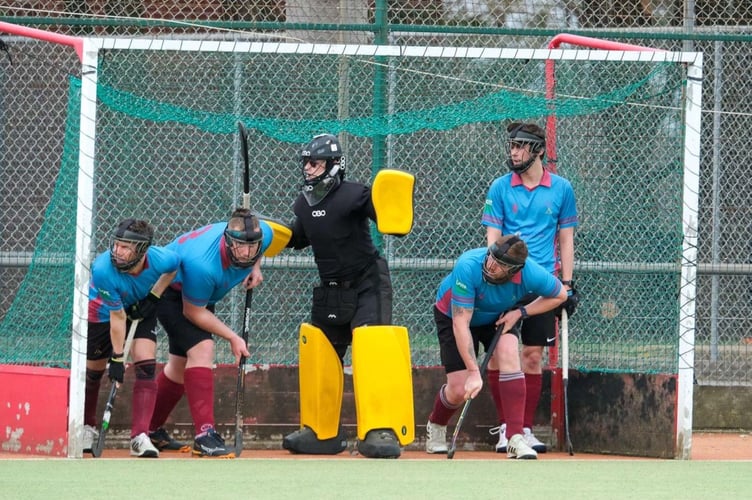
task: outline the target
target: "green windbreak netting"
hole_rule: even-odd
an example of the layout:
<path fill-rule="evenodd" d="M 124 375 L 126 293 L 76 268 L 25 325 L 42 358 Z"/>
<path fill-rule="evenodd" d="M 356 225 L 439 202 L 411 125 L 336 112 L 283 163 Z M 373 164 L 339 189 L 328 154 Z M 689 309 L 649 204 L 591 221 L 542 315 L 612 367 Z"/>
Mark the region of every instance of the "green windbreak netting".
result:
<path fill-rule="evenodd" d="M 557 60 L 555 68 L 556 97 L 546 98 L 546 69 L 544 60 L 458 57 L 369 57 L 287 52 L 196 52 L 110 49 L 100 52 L 92 238 L 95 254 L 106 250 L 112 229 L 124 217 L 145 218 L 156 227 L 156 244 L 164 244 L 183 231 L 225 218 L 240 201 L 241 171 L 236 122 L 241 119 L 250 130 L 251 204 L 257 211 L 287 221 L 302 180 L 298 157 L 300 145 L 322 131 L 341 135 L 349 178 L 368 183 L 379 168 L 401 168 L 416 175 L 415 224 L 410 236 L 377 238 L 392 267 L 395 323 L 409 327 L 414 365 L 438 365 L 438 349 L 431 312 L 437 285 L 461 251 L 486 245 L 480 217 L 490 181 L 506 171 L 503 147 L 505 125 L 513 120 L 535 121 L 556 135 L 556 148 L 548 158 L 553 168 L 573 182 L 581 220 L 576 235 L 576 284 L 584 300 L 570 323 L 570 366 L 581 370 L 675 372 L 678 354 L 683 168 L 683 66 L 671 63 L 582 60 Z M 0 363 L 69 364 L 73 287 L 80 81 L 72 77 L 64 147 L 58 177 L 33 254 L 32 263 L 1 326 Z M 298 324 L 308 319 L 311 288 L 317 277 L 310 251 L 287 251 L 263 264 L 265 282 L 254 294 L 251 335 L 251 363 L 296 364 Z M 216 312 L 239 332 L 244 298 L 235 291 L 220 304 Z M 217 363 L 232 361 L 226 342 L 219 341 Z M 159 337 L 160 358 L 166 359 L 166 338 Z"/>

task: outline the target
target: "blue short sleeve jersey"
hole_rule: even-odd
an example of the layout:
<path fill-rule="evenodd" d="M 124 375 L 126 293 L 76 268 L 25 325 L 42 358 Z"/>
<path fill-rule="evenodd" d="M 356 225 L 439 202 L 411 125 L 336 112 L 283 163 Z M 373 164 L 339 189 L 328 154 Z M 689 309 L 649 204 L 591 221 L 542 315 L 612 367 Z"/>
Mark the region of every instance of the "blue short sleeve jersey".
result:
<path fill-rule="evenodd" d="M 512 308 L 526 295 L 533 294 L 545 297 L 555 297 L 560 293 L 562 285 L 553 275 L 530 258 L 526 260 L 525 266 L 506 283 L 499 285 L 488 284 L 483 278 L 482 269 L 487 253 L 487 248 L 478 248 L 464 252 L 457 260 L 451 273 L 442 280 L 436 296 L 436 307 L 447 316 L 452 317 L 452 306 L 474 310 L 470 326 L 488 325 L 494 323 L 502 313 Z"/>
<path fill-rule="evenodd" d="M 174 272 L 179 267 L 179 256 L 173 251 L 164 247 L 150 246 L 147 250 L 144 263 L 144 267 L 138 275 L 118 271 L 111 263 L 109 250 L 98 255 L 92 266 L 92 276 L 89 288 L 89 299 L 88 318 L 90 322 L 97 323 L 110 322 L 110 312 L 129 307 L 145 297 L 162 274 Z"/>
<path fill-rule="evenodd" d="M 225 250 L 224 231 L 227 226 L 227 222 L 218 222 L 194 230 L 179 236 L 166 247 L 177 253 L 181 259 L 177 275 L 171 286 L 182 291 L 183 298 L 192 304 L 201 307 L 214 304 L 220 300 L 233 288 L 249 275 L 251 268 L 241 268 L 232 266 Z M 265 221 L 259 220 L 262 233 L 261 253 L 270 246 L 273 236 L 271 228 Z"/>
<path fill-rule="evenodd" d="M 527 243 L 530 257 L 550 272 L 554 272 L 558 266 L 555 248 L 558 229 L 578 226 L 578 217 L 573 188 L 568 180 L 545 170 L 539 185 L 532 189 L 525 187 L 519 174 L 511 172 L 494 180 L 489 189 L 482 216 L 481 224 L 499 229 L 503 235 L 516 234 Z"/>

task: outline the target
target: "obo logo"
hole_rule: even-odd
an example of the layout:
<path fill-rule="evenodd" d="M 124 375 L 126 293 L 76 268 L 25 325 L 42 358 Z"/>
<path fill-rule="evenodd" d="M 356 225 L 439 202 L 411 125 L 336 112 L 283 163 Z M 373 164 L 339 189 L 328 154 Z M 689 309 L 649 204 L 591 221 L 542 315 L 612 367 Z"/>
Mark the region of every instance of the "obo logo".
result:
<path fill-rule="evenodd" d="M 326 216 L 326 211 L 324 210 L 313 210 L 311 213 L 312 217 L 322 217 Z"/>

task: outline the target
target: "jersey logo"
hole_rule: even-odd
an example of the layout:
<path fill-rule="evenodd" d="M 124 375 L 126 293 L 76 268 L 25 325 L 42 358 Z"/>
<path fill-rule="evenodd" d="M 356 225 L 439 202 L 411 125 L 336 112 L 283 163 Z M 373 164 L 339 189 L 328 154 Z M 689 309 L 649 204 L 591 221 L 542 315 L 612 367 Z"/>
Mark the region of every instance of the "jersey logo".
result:
<path fill-rule="evenodd" d="M 326 210 L 313 210 L 311 213 L 312 217 L 322 217 L 326 216 Z"/>

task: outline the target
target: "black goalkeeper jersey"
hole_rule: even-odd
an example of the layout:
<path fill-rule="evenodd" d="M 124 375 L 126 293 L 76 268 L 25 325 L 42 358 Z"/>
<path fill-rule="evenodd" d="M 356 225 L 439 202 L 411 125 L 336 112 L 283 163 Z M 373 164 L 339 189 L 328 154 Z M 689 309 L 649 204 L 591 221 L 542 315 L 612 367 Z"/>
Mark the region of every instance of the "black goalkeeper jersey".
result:
<path fill-rule="evenodd" d="M 296 217 L 293 227 L 293 237 L 290 246 L 298 250 L 311 245 L 321 280 L 354 281 L 379 258 L 371 237 L 369 221 L 376 218 L 369 187 L 356 182 L 342 181 L 342 183 L 315 206 L 309 206 L 302 193 L 295 201 L 293 210 Z"/>

